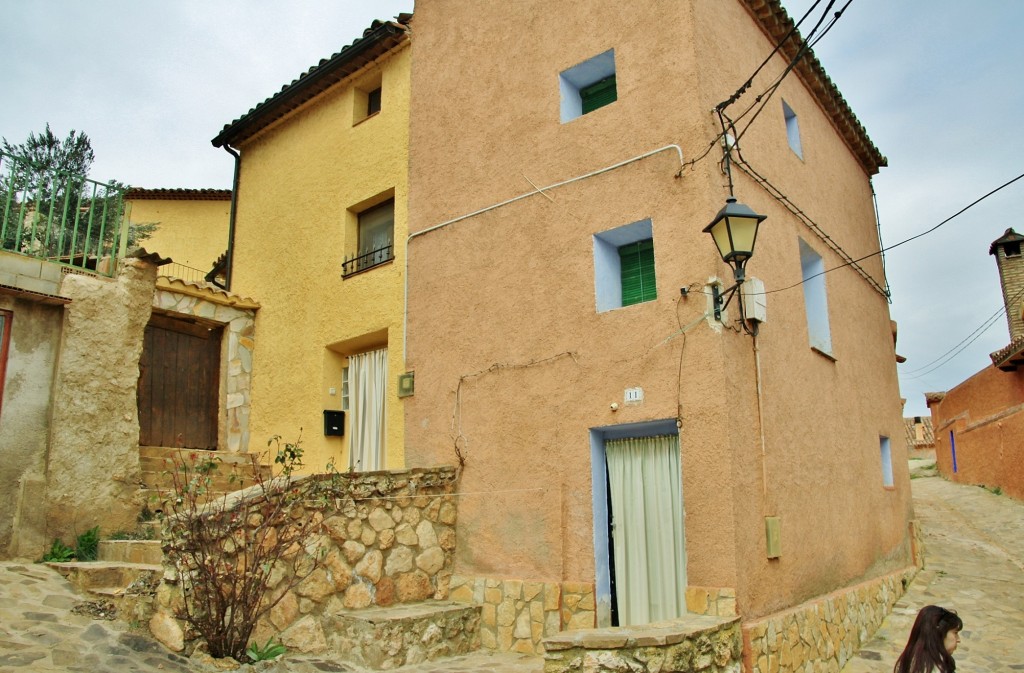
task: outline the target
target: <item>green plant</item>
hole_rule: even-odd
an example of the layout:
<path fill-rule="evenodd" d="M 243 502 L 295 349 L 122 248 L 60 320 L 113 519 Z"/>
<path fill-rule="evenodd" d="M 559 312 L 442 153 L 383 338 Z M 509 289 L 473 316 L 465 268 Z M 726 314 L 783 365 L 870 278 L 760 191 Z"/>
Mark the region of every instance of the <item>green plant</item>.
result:
<path fill-rule="evenodd" d="M 137 517 L 137 521 L 140 523 L 144 523 L 152 521 L 156 519 L 156 515 L 149 507 L 148 503 L 144 503 Z"/>
<path fill-rule="evenodd" d="M 99 526 L 95 526 L 81 534 L 77 537 L 75 555 L 78 561 L 96 561 L 98 554 L 99 530 Z"/>
<path fill-rule="evenodd" d="M 287 649 L 284 645 L 272 642 L 272 638 L 269 638 L 265 644 L 260 646 L 258 641 L 253 641 L 246 650 L 246 654 L 252 662 L 271 660 L 285 653 Z"/>
<path fill-rule="evenodd" d="M 116 531 L 110 534 L 107 539 L 112 540 L 153 540 L 157 539 L 155 530 L 153 526 L 141 526 L 135 530 L 122 530 Z"/>
<path fill-rule="evenodd" d="M 986 490 L 995 495 L 1002 495 L 1003 491 L 1002 491 L 1001 487 L 997 486 L 993 487 L 985 486 L 981 486 Z"/>
<path fill-rule="evenodd" d="M 42 562 L 66 562 L 75 558 L 75 550 L 63 544 L 59 538 L 55 538 L 50 550 L 43 555 Z"/>

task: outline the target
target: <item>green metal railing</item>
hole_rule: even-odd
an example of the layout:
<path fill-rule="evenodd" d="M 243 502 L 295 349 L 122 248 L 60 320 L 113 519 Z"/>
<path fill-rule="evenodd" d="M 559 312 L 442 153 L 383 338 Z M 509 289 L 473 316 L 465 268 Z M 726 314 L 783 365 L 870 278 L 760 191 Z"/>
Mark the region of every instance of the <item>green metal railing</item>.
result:
<path fill-rule="evenodd" d="M 100 183 L 82 175 L 42 169 L 17 156 L 0 152 L 0 249 L 110 276 L 116 273 L 119 261 L 124 258 L 128 243 L 128 220 L 124 212 L 123 187 L 114 183 Z"/>

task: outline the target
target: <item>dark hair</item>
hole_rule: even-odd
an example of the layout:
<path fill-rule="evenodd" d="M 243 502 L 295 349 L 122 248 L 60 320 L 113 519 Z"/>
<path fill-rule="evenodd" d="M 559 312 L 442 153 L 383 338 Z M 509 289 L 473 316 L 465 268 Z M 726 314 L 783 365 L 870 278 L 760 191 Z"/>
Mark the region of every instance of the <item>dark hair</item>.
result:
<path fill-rule="evenodd" d="M 953 673 L 955 669 L 955 662 L 944 646 L 945 637 L 950 630 L 961 631 L 964 624 L 956 612 L 934 605 L 930 605 L 921 609 L 911 630 L 907 645 L 897 660 L 894 669 L 894 673 L 928 673 L 933 670 L 943 673 Z"/>

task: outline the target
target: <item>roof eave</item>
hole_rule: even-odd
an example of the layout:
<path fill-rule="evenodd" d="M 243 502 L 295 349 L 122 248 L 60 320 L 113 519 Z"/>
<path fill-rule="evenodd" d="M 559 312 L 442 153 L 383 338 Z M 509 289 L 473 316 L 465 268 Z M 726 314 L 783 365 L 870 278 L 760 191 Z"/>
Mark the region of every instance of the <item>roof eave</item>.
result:
<path fill-rule="evenodd" d="M 408 29 L 398 22 L 383 22 L 369 33 L 287 85 L 278 93 L 253 108 L 246 114 L 226 126 L 211 142 L 216 148 L 235 144 L 250 137 L 288 114 L 329 88 L 362 68 L 368 63 L 391 50 L 408 39 Z"/>
<path fill-rule="evenodd" d="M 880 168 L 888 165 L 887 159 L 874 144 L 836 85 L 831 80 L 812 50 L 808 50 L 797 64 L 795 71 L 824 110 L 843 139 L 868 175 L 876 175 Z M 777 44 L 788 35 L 793 26 L 793 21 L 781 4 L 780 0 L 742 0 L 772 41 Z M 792 60 L 798 52 L 800 41 L 789 38 L 779 50 L 787 60 Z"/>

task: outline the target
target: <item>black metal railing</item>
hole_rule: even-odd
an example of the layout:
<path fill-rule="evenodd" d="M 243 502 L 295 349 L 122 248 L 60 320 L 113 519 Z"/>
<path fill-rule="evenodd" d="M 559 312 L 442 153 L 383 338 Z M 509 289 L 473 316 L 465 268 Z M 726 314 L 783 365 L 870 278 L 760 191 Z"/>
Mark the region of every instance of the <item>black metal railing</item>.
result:
<path fill-rule="evenodd" d="M 352 257 L 346 256 L 342 266 L 342 277 L 345 278 L 354 275 L 390 261 L 394 259 L 393 243 L 388 243 L 387 245 Z"/>

